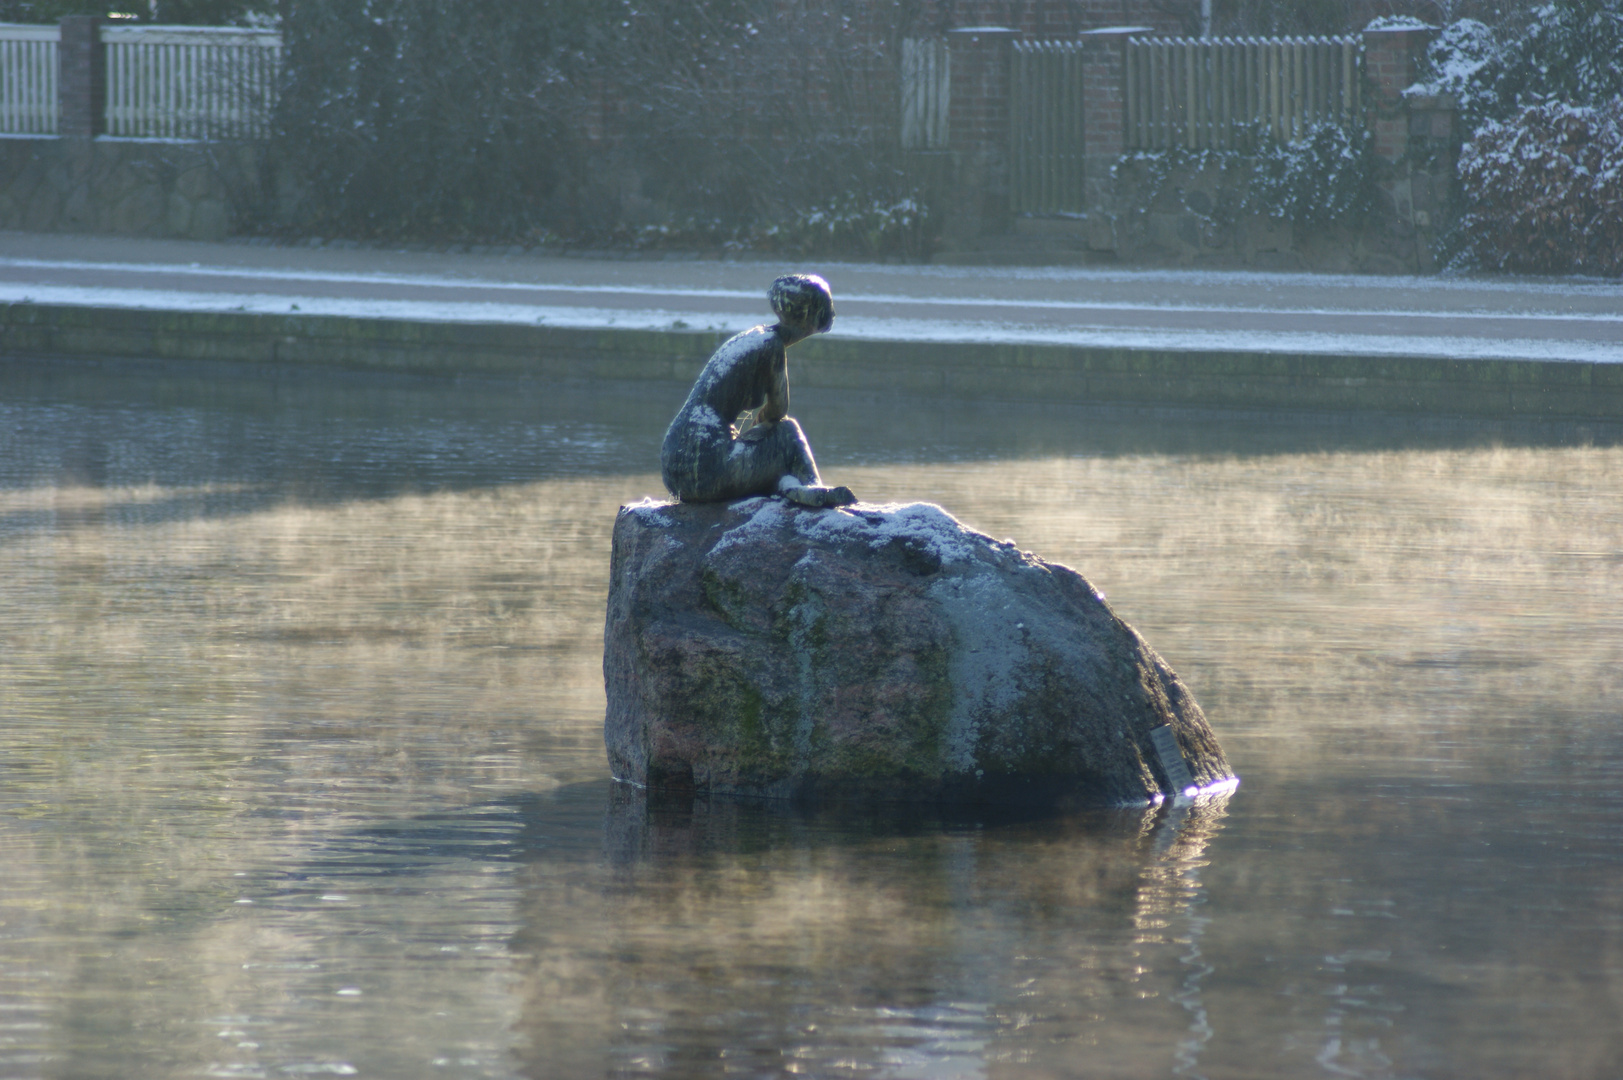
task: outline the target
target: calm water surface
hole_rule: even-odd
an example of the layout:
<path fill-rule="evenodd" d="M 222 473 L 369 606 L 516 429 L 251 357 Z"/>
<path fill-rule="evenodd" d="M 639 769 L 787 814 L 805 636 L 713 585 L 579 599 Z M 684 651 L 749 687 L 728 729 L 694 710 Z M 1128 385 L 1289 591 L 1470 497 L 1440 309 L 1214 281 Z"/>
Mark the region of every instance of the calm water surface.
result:
<path fill-rule="evenodd" d="M 1623 1077 L 1623 433 L 1613 429 L 1020 408 L 796 395 L 828 476 L 871 499 L 931 499 L 981 529 L 1083 570 L 1180 673 L 1203 704 L 1244 784 L 1226 800 L 1044 820 L 946 819 L 900 808 L 821 815 L 726 801 L 652 808 L 608 782 L 602 746 L 601 628 L 609 534 L 617 504 L 657 491 L 657 439 L 686 388 L 436 382 L 195 367 L 0 364 L 0 1077 L 918 1077 Z"/>

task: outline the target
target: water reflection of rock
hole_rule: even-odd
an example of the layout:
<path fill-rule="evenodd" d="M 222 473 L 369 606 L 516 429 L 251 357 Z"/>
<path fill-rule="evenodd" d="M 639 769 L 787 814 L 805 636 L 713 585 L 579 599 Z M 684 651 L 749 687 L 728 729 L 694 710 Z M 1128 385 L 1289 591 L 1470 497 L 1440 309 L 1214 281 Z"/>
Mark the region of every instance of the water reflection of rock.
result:
<path fill-rule="evenodd" d="M 1085 1057 L 1093 1076 L 1134 1076 L 1192 1069 L 1202 1043 L 1199 868 L 1224 815 L 1223 797 L 1172 807 L 1115 810 L 1057 819 L 951 819 L 920 809 L 804 813 L 778 805 L 723 799 L 654 803 L 621 788 L 605 817 L 603 863 L 593 866 L 538 857 L 526 870 L 521 952 L 527 1073 L 534 1075 L 646 1073 L 669 1076 L 709 1076 L 735 1068 L 749 1074 L 867 1072 L 890 1076 L 1074 1075 Z"/>

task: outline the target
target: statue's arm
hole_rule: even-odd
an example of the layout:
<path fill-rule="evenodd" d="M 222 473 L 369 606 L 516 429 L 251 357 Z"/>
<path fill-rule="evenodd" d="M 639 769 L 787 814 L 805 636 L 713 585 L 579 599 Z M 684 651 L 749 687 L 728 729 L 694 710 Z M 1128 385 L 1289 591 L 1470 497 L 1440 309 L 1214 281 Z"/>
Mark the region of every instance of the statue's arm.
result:
<path fill-rule="evenodd" d="M 765 402 L 757 414 L 757 422 L 774 422 L 788 416 L 789 402 L 789 393 L 785 350 L 781 346 L 773 349 L 765 360 L 769 365 L 769 375 Z"/>

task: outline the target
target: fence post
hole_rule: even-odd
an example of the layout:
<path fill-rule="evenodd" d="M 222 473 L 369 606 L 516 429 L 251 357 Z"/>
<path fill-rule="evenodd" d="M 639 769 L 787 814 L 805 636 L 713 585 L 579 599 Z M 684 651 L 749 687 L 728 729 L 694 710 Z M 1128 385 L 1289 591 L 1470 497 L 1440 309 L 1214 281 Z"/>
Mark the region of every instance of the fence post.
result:
<path fill-rule="evenodd" d="M 1126 150 L 1127 121 L 1126 52 L 1129 37 L 1150 33 L 1147 27 L 1118 26 L 1087 31 L 1080 34 L 1083 99 L 1083 206 L 1091 222 L 1098 222 L 1099 228 L 1089 227 L 1088 245 L 1094 249 L 1115 250 L 1113 222 L 1115 208 L 1113 170 Z"/>
<path fill-rule="evenodd" d="M 1447 178 L 1433 176 L 1437 163 L 1424 151 L 1417 157 L 1411 144 L 1411 126 L 1417 119 L 1425 129 L 1442 119 L 1411 114 L 1411 102 L 1405 91 L 1415 83 L 1426 50 L 1437 29 L 1415 21 L 1409 25 L 1386 28 L 1371 25 L 1364 30 L 1366 82 L 1369 88 L 1368 119 L 1376 153 L 1377 227 L 1372 235 L 1382 254 L 1398 261 L 1404 270 L 1426 272 L 1435 267 L 1431 241 L 1446 201 Z"/>
<path fill-rule="evenodd" d="M 958 241 L 970 241 L 982 235 L 1007 231 L 1009 218 L 1009 190 L 1010 90 L 1013 43 L 1020 32 L 1005 27 L 985 26 L 949 30 L 950 72 L 948 144 L 956 163 L 957 185 L 954 210 L 948 220 L 948 230 Z"/>
<path fill-rule="evenodd" d="M 60 19 L 59 68 L 59 133 L 65 137 L 90 139 L 105 132 L 106 67 L 104 47 L 101 40 L 102 19 L 98 16 L 68 16 Z"/>

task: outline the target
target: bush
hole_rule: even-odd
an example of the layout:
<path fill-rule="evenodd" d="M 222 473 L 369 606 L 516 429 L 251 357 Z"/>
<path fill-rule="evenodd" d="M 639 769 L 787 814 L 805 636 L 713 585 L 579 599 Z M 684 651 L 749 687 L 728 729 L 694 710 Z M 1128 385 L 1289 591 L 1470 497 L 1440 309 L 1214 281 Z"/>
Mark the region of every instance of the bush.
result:
<path fill-rule="evenodd" d="M 302 0 L 290 4 L 282 26 L 287 48 L 284 90 L 279 103 L 279 154 L 309 184 L 294 229 L 312 235 L 436 239 L 504 236 L 518 238 L 537 227 L 542 209 L 563 182 L 571 158 L 569 112 L 579 106 L 571 54 L 588 35 L 591 15 L 576 4 L 576 19 L 562 18 L 561 4 L 543 2 L 502 15 L 486 4 L 447 4 L 434 0 L 366 0 L 352 5 Z"/>
<path fill-rule="evenodd" d="M 1623 94 L 1623 0 L 1555 0 L 1534 10 L 1526 27 L 1516 34 L 1497 35 L 1476 20 L 1460 20 L 1447 27 L 1431 45 L 1422 86 L 1426 91 L 1455 94 L 1471 127 L 1489 120 L 1506 120 L 1528 106 L 1556 100 L 1577 105 L 1599 105 Z"/>
<path fill-rule="evenodd" d="M 933 224 L 925 207 L 916 198 L 908 197 L 892 203 L 849 194 L 826 205 L 799 212 L 787 225 L 767 225 L 754 240 L 755 248 L 808 255 L 852 254 L 870 257 L 896 256 L 914 258 L 929 254 Z"/>
<path fill-rule="evenodd" d="M 1537 273 L 1619 274 L 1623 205 L 1619 200 L 1619 110 L 1623 108 L 1623 0 L 1556 0 L 1534 9 L 1525 30 L 1510 36 L 1497 35 L 1470 19 L 1450 25 L 1428 50 L 1428 70 L 1417 92 L 1454 94 L 1473 135 L 1462 149 L 1458 169 L 1464 210 L 1443 241 L 1442 252 L 1454 267 Z"/>
<path fill-rule="evenodd" d="M 896 207 L 910 195 L 894 146 L 899 102 L 883 36 L 812 0 L 785 0 L 768 8 L 756 0 L 541 0 L 517 5 L 495 0 L 357 0 L 356 4 L 290 0 L 282 19 L 289 52 L 279 118 L 282 156 L 309 185 L 291 229 L 319 235 L 512 242 L 554 238 L 585 244 L 748 246 L 769 241 L 774 222 L 809 241 L 803 220 L 843 198 L 858 206 Z M 851 222 L 818 237 L 857 255 L 888 252 L 900 230 Z"/>
<path fill-rule="evenodd" d="M 1521 273 L 1623 275 L 1623 98 L 1602 106 L 1578 106 L 1554 103 L 1527 107 L 1511 120 L 1487 122 L 1464 147 L 1459 166 L 1466 207 L 1448 244 L 1455 265 Z"/>
<path fill-rule="evenodd" d="M 911 196 L 892 203 L 847 194 L 826 205 L 792 213 L 786 221 L 771 223 L 754 222 L 740 226 L 721 219 L 690 217 L 680 224 L 649 225 L 623 231 L 616 239 L 642 250 L 712 248 L 736 252 L 776 253 L 807 256 L 844 256 L 915 259 L 928 255 L 934 243 L 934 223 L 923 204 Z"/>
<path fill-rule="evenodd" d="M 1429 95 L 1449 95 L 1454 97 L 1466 118 L 1477 117 L 1495 100 L 1487 92 L 1484 69 L 1497 60 L 1502 49 L 1491 28 L 1479 21 L 1467 18 L 1458 20 L 1443 29 L 1428 48 L 1421 80 L 1413 92 Z"/>
<path fill-rule="evenodd" d="M 1272 145 L 1260 153 L 1245 203 L 1247 208 L 1306 227 L 1358 222 L 1369 210 L 1373 196 L 1373 140 L 1368 130 L 1351 131 L 1333 122 L 1313 126 L 1301 141 Z"/>

